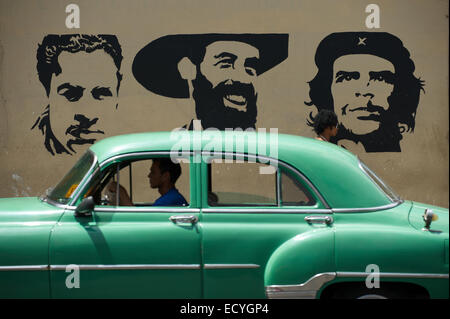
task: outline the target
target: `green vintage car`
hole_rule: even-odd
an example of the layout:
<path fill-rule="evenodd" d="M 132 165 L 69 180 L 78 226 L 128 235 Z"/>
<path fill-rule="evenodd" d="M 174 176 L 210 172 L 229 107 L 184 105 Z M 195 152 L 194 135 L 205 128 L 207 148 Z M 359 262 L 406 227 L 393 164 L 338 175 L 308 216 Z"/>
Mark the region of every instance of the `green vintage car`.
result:
<path fill-rule="evenodd" d="M 180 131 L 133 134 L 107 138 L 94 144 L 79 160 L 55 188 L 40 198 L 0 199 L 0 297 L 5 298 L 449 298 L 449 234 L 448 209 L 400 199 L 390 188 L 353 154 L 333 144 L 302 137 L 271 133 L 200 131 Z M 175 186 L 188 202 L 187 206 L 152 206 L 159 193 L 149 185 L 148 172 L 154 158 L 169 157 L 180 164 L 183 171 Z M 132 204 L 124 206 L 106 189 L 112 180 L 128 192 Z"/>

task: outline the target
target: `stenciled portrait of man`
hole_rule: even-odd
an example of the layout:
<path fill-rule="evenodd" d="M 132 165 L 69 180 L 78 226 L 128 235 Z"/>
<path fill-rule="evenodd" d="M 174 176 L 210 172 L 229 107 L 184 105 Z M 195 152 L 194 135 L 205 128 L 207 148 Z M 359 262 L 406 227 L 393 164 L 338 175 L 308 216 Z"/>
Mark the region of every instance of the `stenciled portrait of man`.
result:
<path fill-rule="evenodd" d="M 147 89 L 153 93 L 172 98 L 192 98 L 195 102 L 196 119 L 201 121 L 202 129 L 213 128 L 223 130 L 227 128 L 254 128 L 257 120 L 257 103 L 258 91 L 256 83 L 257 77 L 274 67 L 286 59 L 288 55 L 288 34 L 196 34 L 194 35 L 170 35 L 162 37 L 150 43 L 137 53 L 133 63 L 133 73 L 137 81 Z M 193 120 L 184 126 L 193 130 Z"/>
<path fill-rule="evenodd" d="M 48 98 L 48 104 L 44 111 L 35 122 L 31 129 L 39 128 L 44 136 L 44 145 L 50 154 L 71 154 L 76 153 L 74 146 L 94 143 L 99 137 L 105 134 L 104 125 L 101 120 L 101 115 L 115 110 L 118 106 L 118 94 L 122 76 L 120 69 L 123 57 L 121 47 L 116 36 L 112 35 L 94 35 L 78 34 L 56 35 L 46 35 L 37 50 L 37 70 L 40 81 L 44 87 Z"/>
<path fill-rule="evenodd" d="M 309 82 L 310 90 L 310 101 L 304 103 L 309 106 L 315 106 L 317 110 L 328 109 L 333 111 L 337 114 L 339 122 L 337 135 L 332 141 L 345 146 L 345 142 L 362 143 L 366 152 L 401 152 L 400 142 L 404 133 L 414 131 L 416 111 L 419 103 L 420 93 L 423 89 L 424 81 L 414 76 L 415 66 L 401 40 L 392 34 L 383 32 L 344 32 L 330 34 L 321 41 L 316 51 L 315 60 L 318 70 L 316 76 Z M 307 122 L 312 126 L 314 121 L 312 111 Z"/>

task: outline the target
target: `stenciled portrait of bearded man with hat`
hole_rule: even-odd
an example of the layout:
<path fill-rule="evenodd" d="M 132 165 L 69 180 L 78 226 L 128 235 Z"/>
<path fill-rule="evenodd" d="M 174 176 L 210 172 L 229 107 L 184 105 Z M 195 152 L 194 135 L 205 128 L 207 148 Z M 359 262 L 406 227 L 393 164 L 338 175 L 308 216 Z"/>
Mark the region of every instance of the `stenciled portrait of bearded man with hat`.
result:
<path fill-rule="evenodd" d="M 258 93 L 254 83 L 257 77 L 276 66 L 286 59 L 288 55 L 288 34 L 192 34 L 188 35 L 169 35 L 156 39 L 139 51 L 133 62 L 132 70 L 134 76 L 139 83 L 148 90 L 156 94 L 173 98 L 192 98 L 195 102 L 196 120 L 200 120 L 202 129 L 216 128 L 220 130 L 240 128 L 244 129 L 255 128 L 257 117 L 257 99 Z M 184 126 L 189 129 L 193 129 L 194 119 Z"/>

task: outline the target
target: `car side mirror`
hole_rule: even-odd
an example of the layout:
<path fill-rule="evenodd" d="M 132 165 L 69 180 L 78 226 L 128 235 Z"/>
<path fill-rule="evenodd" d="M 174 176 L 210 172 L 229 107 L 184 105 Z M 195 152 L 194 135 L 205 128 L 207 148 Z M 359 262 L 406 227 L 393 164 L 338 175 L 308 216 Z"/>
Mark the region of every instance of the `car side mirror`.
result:
<path fill-rule="evenodd" d="M 83 199 L 82 201 L 77 207 L 75 211 L 75 215 L 76 217 L 85 216 L 91 216 L 95 206 L 94 198 L 91 196 L 88 197 Z"/>

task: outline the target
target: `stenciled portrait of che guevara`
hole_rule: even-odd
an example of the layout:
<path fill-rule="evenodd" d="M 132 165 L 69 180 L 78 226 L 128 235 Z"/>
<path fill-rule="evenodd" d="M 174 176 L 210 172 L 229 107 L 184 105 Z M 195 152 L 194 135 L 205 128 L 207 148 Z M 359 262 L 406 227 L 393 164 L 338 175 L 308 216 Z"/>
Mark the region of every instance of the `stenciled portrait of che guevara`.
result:
<path fill-rule="evenodd" d="M 196 117 L 183 127 L 193 130 L 193 120 L 200 120 L 202 129 L 213 128 L 223 130 L 227 128 L 255 128 L 258 113 L 257 106 L 258 89 L 255 84 L 257 77 L 275 67 L 288 57 L 288 34 L 193 34 L 191 35 L 170 35 L 162 37 L 151 42 L 138 52 L 134 60 L 132 70 L 137 81 L 148 90 L 156 94 L 173 98 L 192 98 L 195 102 L 195 111 Z"/>
<path fill-rule="evenodd" d="M 401 40 L 392 34 L 384 32 L 343 32 L 330 34 L 321 41 L 316 51 L 315 62 L 318 69 L 316 76 L 309 82 L 309 101 L 304 103 L 309 106 L 313 106 L 319 111 L 323 109 L 333 110 L 337 115 L 339 123 L 337 136 L 333 138 L 332 142 L 340 144 L 346 142 L 362 144 L 366 152 L 401 152 L 400 144 L 403 134 L 414 131 L 416 111 L 418 107 L 420 95 L 424 85 L 424 81 L 414 76 L 415 66 Z M 313 126 L 314 118 L 311 111 L 308 121 L 308 125 Z"/>
<path fill-rule="evenodd" d="M 51 34 L 44 37 L 37 51 L 37 70 L 39 79 L 45 90 L 48 100 L 48 104 L 35 122 L 31 129 L 38 129 L 43 133 L 45 149 L 53 155 L 60 154 L 75 154 L 77 145 L 92 144 L 101 136 L 105 134 L 104 125 L 100 116 L 106 112 L 114 112 L 118 106 L 118 95 L 122 76 L 120 69 L 123 57 L 121 47 L 116 36 L 103 34 L 95 35 L 78 34 L 56 35 Z"/>

